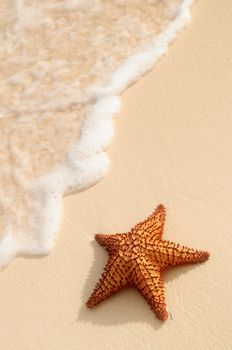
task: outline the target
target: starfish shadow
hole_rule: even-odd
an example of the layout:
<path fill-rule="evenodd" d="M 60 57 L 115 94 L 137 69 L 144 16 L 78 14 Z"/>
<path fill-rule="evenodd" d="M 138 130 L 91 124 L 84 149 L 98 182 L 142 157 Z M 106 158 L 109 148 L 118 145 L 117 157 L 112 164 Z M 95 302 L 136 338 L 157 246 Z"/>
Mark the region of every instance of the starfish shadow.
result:
<path fill-rule="evenodd" d="M 154 330 L 158 330 L 166 323 L 157 319 L 154 313 L 151 311 L 149 306 L 142 296 L 133 288 L 126 288 L 118 292 L 92 309 L 88 309 L 85 304 L 88 298 L 91 294 L 95 285 L 100 277 L 108 257 L 107 253 L 98 245 L 96 241 L 91 242 L 94 252 L 94 261 L 89 275 L 84 286 L 82 296 L 82 306 L 79 311 L 77 318 L 77 321 L 89 323 L 89 322 L 100 327 L 133 323 L 138 323 L 149 324 Z M 194 266 L 190 265 L 191 266 L 182 266 L 177 269 L 172 268 L 166 271 L 164 275 L 165 284 L 168 285 L 168 283 L 177 278 L 182 274 L 192 270 Z M 169 320 L 174 319 L 170 314 Z"/>

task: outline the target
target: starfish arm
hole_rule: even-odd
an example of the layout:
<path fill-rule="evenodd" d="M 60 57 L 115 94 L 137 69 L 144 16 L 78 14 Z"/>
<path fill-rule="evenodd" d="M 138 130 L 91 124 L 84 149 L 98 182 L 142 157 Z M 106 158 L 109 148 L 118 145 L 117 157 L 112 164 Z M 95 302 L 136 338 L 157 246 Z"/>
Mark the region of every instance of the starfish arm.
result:
<path fill-rule="evenodd" d="M 152 244 L 154 240 L 159 239 L 161 239 L 163 232 L 165 220 L 165 208 L 161 203 L 150 216 L 149 216 L 143 221 L 135 225 L 131 232 L 142 236 L 145 235 L 149 241 L 148 243 Z"/>
<path fill-rule="evenodd" d="M 166 309 L 165 299 L 164 292 L 164 285 L 160 269 L 158 266 L 154 266 L 148 259 L 143 258 L 136 266 L 134 274 L 133 282 L 132 283 L 135 287 L 143 296 L 147 301 L 151 308 L 155 313 L 158 318 L 162 320 L 166 320 L 168 316 L 168 313 Z"/>
<path fill-rule="evenodd" d="M 160 265 L 164 267 L 165 268 L 168 266 L 172 266 L 186 264 L 193 264 L 202 262 L 208 259 L 210 254 L 206 251 L 201 251 L 183 246 L 179 244 L 173 242 L 165 241 L 160 241 L 159 244 L 159 251 L 157 255 L 159 255 L 160 263 Z"/>
<path fill-rule="evenodd" d="M 110 296 L 114 294 L 122 288 L 126 286 L 127 284 L 125 264 L 124 260 L 119 256 L 111 256 L 103 272 L 101 277 L 94 290 L 92 294 L 86 303 L 87 307 L 91 308 Z"/>
<path fill-rule="evenodd" d="M 96 241 L 103 247 L 106 249 L 109 254 L 115 253 L 119 248 L 122 243 L 124 243 L 126 236 L 126 234 L 120 234 L 116 233 L 118 234 L 96 234 L 95 237 Z"/>

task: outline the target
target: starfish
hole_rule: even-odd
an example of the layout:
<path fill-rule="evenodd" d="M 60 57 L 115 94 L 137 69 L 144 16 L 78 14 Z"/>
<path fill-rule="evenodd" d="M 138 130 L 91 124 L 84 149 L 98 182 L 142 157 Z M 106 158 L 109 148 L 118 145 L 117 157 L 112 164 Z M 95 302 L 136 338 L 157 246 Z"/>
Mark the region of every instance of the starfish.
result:
<path fill-rule="evenodd" d="M 166 307 L 164 292 L 163 271 L 169 267 L 184 264 L 192 264 L 202 262 L 208 259 L 209 255 L 208 251 L 200 251 L 183 246 L 179 244 L 162 239 L 165 219 L 165 208 L 161 203 L 152 214 L 145 220 L 135 225 L 128 233 L 116 234 L 96 234 L 95 238 L 99 244 L 105 248 L 109 254 L 109 258 L 101 277 L 87 303 L 87 307 L 91 308 L 126 286 L 134 286 L 148 302 L 151 308 L 159 319 L 164 320 L 168 319 L 168 313 Z"/>

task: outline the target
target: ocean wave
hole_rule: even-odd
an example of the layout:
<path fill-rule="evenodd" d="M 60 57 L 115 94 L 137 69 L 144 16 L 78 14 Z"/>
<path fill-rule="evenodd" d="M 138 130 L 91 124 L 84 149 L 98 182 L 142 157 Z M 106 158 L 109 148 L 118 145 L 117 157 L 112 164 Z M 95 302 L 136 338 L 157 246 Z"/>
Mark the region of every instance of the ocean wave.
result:
<path fill-rule="evenodd" d="M 0 266 L 4 267 L 17 255 L 42 255 L 50 252 L 59 227 L 61 212 L 61 199 L 64 194 L 85 189 L 100 180 L 106 172 L 109 163 L 105 151 L 113 137 L 113 118 L 120 108 L 120 95 L 127 86 L 138 79 L 151 68 L 167 50 L 168 45 L 190 18 L 189 11 L 192 0 L 114 0 L 110 2 L 105 0 L 73 0 L 67 1 L 53 0 L 48 2 L 27 0 L 14 0 L 0 4 L 1 70 L 0 89 L 1 93 L 0 110 L 0 157 L 1 161 L 0 182 Z"/>

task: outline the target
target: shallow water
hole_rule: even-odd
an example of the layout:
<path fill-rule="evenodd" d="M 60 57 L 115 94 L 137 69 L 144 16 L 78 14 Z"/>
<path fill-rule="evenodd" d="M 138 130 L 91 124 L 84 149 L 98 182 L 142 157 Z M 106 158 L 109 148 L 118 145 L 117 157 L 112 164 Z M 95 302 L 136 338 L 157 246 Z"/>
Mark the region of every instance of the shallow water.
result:
<path fill-rule="evenodd" d="M 6 266 L 13 256 L 21 254 L 45 254 L 49 252 L 58 229 L 61 207 L 61 198 L 64 193 L 75 190 L 82 190 L 99 180 L 105 173 L 108 161 L 104 151 L 113 136 L 112 117 L 119 110 L 120 104 L 118 96 L 125 88 L 152 67 L 159 57 L 166 51 L 167 45 L 188 19 L 189 0 L 111 0 L 82 0 L 64 1 L 2 0 L 0 7 L 1 66 L 0 75 L 0 157 L 1 161 L 0 180 L 0 208 L 1 212 L 0 231 L 0 266 Z"/>

